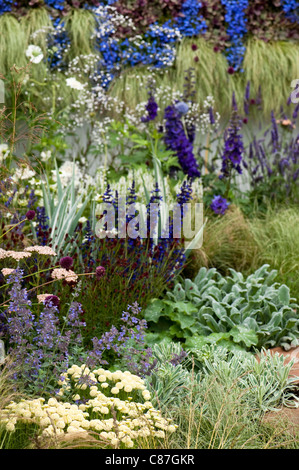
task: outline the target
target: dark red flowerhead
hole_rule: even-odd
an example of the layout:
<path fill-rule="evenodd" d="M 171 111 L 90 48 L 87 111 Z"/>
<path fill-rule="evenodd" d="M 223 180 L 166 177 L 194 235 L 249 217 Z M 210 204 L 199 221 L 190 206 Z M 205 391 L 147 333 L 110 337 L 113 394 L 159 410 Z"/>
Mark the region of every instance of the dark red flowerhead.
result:
<path fill-rule="evenodd" d="M 67 257 L 62 257 L 59 262 L 60 266 L 65 269 L 70 269 L 73 265 L 73 258 L 69 256 L 65 256 Z"/>
<path fill-rule="evenodd" d="M 35 214 L 36 214 L 34 210 L 29 210 L 28 212 L 27 210 L 26 217 L 28 220 L 33 220 L 35 216 Z"/>
<path fill-rule="evenodd" d="M 50 296 L 47 296 L 44 302 L 44 303 L 47 307 L 52 306 L 58 307 L 59 305 L 59 298 L 57 296 L 53 295 L 48 295 Z"/>
<path fill-rule="evenodd" d="M 98 280 L 102 278 L 104 276 L 105 276 L 106 271 L 104 267 L 102 266 L 98 266 L 95 271 L 96 272 L 96 276 Z"/>

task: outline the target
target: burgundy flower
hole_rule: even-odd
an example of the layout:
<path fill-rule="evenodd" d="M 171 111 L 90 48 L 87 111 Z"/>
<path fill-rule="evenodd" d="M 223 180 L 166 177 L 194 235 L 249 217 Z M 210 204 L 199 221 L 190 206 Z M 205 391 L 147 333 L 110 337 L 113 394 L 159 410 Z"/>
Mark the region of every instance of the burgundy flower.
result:
<path fill-rule="evenodd" d="M 70 269 L 73 265 L 73 258 L 69 256 L 65 256 L 67 257 L 62 257 L 59 262 L 61 267 L 65 269 Z"/>
<path fill-rule="evenodd" d="M 44 302 L 45 305 L 48 306 L 53 306 L 58 307 L 59 305 L 59 298 L 57 296 L 53 295 L 48 295 L 50 296 L 47 296 Z"/>
<path fill-rule="evenodd" d="M 196 44 L 192 44 L 191 47 L 192 50 L 195 51 L 199 48 L 198 47 Z"/>
<path fill-rule="evenodd" d="M 105 276 L 106 271 L 104 267 L 102 266 L 98 266 L 95 271 L 96 272 L 96 276 L 98 280 L 102 278 L 104 276 Z"/>
<path fill-rule="evenodd" d="M 195 62 L 198 62 L 199 61 L 199 57 L 197 56 L 195 56 L 194 59 Z"/>
<path fill-rule="evenodd" d="M 233 75 L 235 72 L 234 68 L 231 66 L 230 66 L 227 71 L 230 75 Z"/>
<path fill-rule="evenodd" d="M 26 217 L 28 220 L 33 220 L 35 216 L 35 214 L 36 214 L 34 210 L 29 210 L 28 212 L 27 210 Z"/>

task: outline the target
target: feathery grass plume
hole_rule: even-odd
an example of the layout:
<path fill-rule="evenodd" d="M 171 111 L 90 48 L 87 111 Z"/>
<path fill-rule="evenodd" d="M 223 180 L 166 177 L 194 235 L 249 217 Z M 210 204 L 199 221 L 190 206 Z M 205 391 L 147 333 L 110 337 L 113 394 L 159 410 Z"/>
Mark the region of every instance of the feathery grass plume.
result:
<path fill-rule="evenodd" d="M 19 67 L 25 66 L 27 62 L 25 53 L 27 42 L 25 32 L 20 23 L 15 17 L 9 14 L 0 15 L 0 64 L 1 73 L 5 76 L 9 75 L 11 67 L 15 64 Z"/>
<path fill-rule="evenodd" d="M 190 67 L 194 67 L 196 84 L 195 86 L 197 94 L 196 99 L 197 102 L 202 102 L 207 96 L 212 95 L 215 99 L 217 111 L 221 113 L 226 112 L 231 103 L 231 98 L 233 91 L 236 91 L 233 79 L 233 77 L 227 74 L 227 70 L 228 66 L 226 58 L 221 54 L 214 52 L 212 46 L 202 38 L 192 38 L 192 40 L 184 38 L 177 47 L 177 53 L 175 65 L 175 80 L 181 90 L 182 89 L 184 80 L 185 70 Z M 195 53 L 191 47 L 194 43 L 197 47 Z M 199 58 L 195 63 L 194 59 L 195 57 Z"/>
<path fill-rule="evenodd" d="M 48 12 L 45 8 L 32 8 L 27 10 L 27 14 L 20 18 L 20 26 L 24 32 L 26 36 L 26 43 L 22 46 L 26 49 L 29 44 L 35 44 L 42 48 L 44 56 L 47 51 L 47 47 L 46 32 L 48 32 L 52 29 L 52 25 L 50 16 Z M 44 33 L 37 34 L 35 38 L 35 33 L 40 31 L 44 31 Z"/>
<path fill-rule="evenodd" d="M 254 242 L 258 249 L 255 261 L 255 265 L 261 265 L 267 263 L 274 269 L 278 270 L 278 281 L 287 284 L 290 289 L 293 296 L 299 299 L 299 281 L 298 277 L 299 265 L 299 211 L 297 207 L 288 207 L 279 209 L 269 208 L 267 212 L 263 218 L 252 218 L 249 222 L 250 231 L 254 238 Z"/>
<path fill-rule="evenodd" d="M 12 447 L 11 442 L 13 438 L 7 430 L 6 432 L 5 426 L 1 421 L 4 417 L 3 411 L 8 404 L 15 400 L 19 400 L 24 396 L 16 389 L 15 382 L 13 379 L 15 372 L 12 368 L 12 360 L 6 355 L 5 362 L 0 365 L 0 449 L 6 448 L 7 446 Z"/>
<path fill-rule="evenodd" d="M 86 55 L 91 54 L 95 52 L 93 48 L 94 44 L 92 37 L 95 31 L 96 22 L 94 16 L 90 11 L 83 9 L 72 9 L 65 18 L 65 26 L 68 33 L 70 37 L 71 43 L 70 50 L 68 54 L 70 59 L 72 59 L 81 55 Z"/>
<path fill-rule="evenodd" d="M 203 244 L 200 250 L 193 250 L 191 263 L 186 269 L 187 273 L 198 272 L 199 266 L 215 267 L 221 272 L 226 273 L 229 267 L 239 271 L 250 271 L 253 267 L 257 267 L 256 257 L 259 253 L 258 243 L 252 233 L 249 223 L 239 208 L 232 204 L 224 216 L 215 218 L 211 218 L 207 221 L 203 237 Z"/>
<path fill-rule="evenodd" d="M 148 94 L 147 85 L 151 78 L 154 78 L 156 88 L 157 88 L 166 84 L 173 87 L 174 83 L 172 75 L 173 73 L 171 69 L 163 70 L 163 76 L 159 70 L 153 71 L 144 66 L 135 66 L 137 67 L 125 69 L 112 83 L 108 92 L 109 96 L 116 98 L 118 100 L 123 102 L 127 108 L 135 109 L 140 102 L 147 102 L 148 98 Z"/>
<path fill-rule="evenodd" d="M 281 106 L 284 106 L 291 92 L 290 84 L 294 77 L 299 77 L 299 46 L 297 43 L 288 41 L 280 41 L 267 43 L 261 40 L 250 38 L 247 43 L 244 61 L 245 80 L 250 81 L 253 92 L 257 94 L 259 85 L 262 85 L 262 90 L 264 107 L 263 112 L 265 116 L 270 115 L 272 109 L 279 111 Z"/>

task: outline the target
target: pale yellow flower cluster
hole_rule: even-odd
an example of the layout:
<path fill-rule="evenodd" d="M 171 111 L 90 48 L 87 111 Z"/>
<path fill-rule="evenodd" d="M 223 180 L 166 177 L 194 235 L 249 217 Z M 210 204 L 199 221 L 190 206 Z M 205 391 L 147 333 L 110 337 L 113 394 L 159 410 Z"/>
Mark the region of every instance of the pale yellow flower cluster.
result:
<path fill-rule="evenodd" d="M 150 399 L 150 395 L 141 378 L 127 371 L 123 372 L 119 371 L 112 372 L 101 368 L 91 371 L 85 365 L 79 366 L 75 365 L 68 369 L 59 382 L 60 387 L 59 398 L 50 398 L 47 402 L 42 398 L 31 400 L 23 400 L 19 403 L 13 402 L 6 407 L 7 418 L 5 420 L 7 431 L 14 431 L 18 419 L 24 420 L 28 419 L 33 420 L 41 427 L 43 435 L 83 433 L 82 437 L 87 437 L 89 431 L 95 432 L 113 447 L 123 447 L 130 448 L 134 447 L 136 439 L 149 437 L 164 438 L 167 432 L 173 433 L 177 428 L 171 421 L 162 417 L 160 411 L 154 409 L 150 401 L 142 403 L 132 401 L 132 397 L 125 395 L 121 399 L 115 396 L 121 391 L 127 393 L 139 391 L 145 400 Z M 74 391 L 73 400 L 79 400 L 83 393 L 86 399 L 82 404 L 73 404 L 62 401 L 66 391 Z M 88 386 L 79 380 L 83 375 L 92 381 L 94 385 Z"/>
<path fill-rule="evenodd" d="M 52 294 L 40 294 L 36 296 L 38 297 L 37 298 L 39 303 L 43 303 L 45 299 L 51 295 Z"/>
<path fill-rule="evenodd" d="M 34 246 L 27 247 L 22 251 L 17 252 L 17 251 L 10 250 L 6 251 L 6 250 L 0 248 L 0 259 L 12 258 L 18 261 L 25 258 L 29 258 L 32 254 L 34 252 L 35 252 L 42 255 L 51 256 L 56 256 L 56 255 L 55 251 L 51 248 L 46 246 L 39 246 L 38 245 Z"/>
<path fill-rule="evenodd" d="M 78 277 L 75 272 L 71 270 L 67 270 L 63 268 L 57 268 L 52 271 L 51 276 L 54 279 L 61 280 L 65 280 L 68 282 L 75 282 L 78 278 Z"/>
<path fill-rule="evenodd" d="M 0 248 L 0 259 L 12 258 L 18 261 L 22 259 L 27 258 L 31 256 L 31 253 L 23 251 L 18 252 L 16 251 L 9 250 L 7 251 L 5 250 Z"/>
<path fill-rule="evenodd" d="M 46 246 L 42 246 L 34 245 L 36 246 L 32 246 L 25 248 L 24 252 L 35 252 L 42 255 L 52 256 L 56 256 L 56 252 L 50 247 Z"/>
<path fill-rule="evenodd" d="M 16 270 L 8 268 L 3 268 L 1 271 L 3 275 L 4 277 L 5 275 L 5 277 L 10 275 L 11 274 Z"/>

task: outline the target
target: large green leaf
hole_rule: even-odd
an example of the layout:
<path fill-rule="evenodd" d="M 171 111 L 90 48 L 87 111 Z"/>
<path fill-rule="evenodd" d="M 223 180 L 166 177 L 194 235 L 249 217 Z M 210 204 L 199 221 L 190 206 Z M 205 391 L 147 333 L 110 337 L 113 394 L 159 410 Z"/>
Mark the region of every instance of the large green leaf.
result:
<path fill-rule="evenodd" d="M 239 325 L 231 330 L 230 329 L 230 334 L 234 341 L 234 342 L 238 343 L 242 343 L 242 342 L 249 348 L 258 344 L 258 337 L 255 332 L 244 327 L 240 325 Z"/>
<path fill-rule="evenodd" d="M 183 330 L 189 328 L 194 325 L 196 321 L 194 317 L 185 314 L 181 311 L 180 310 L 178 311 L 174 310 L 170 315 L 171 320 L 175 321 L 175 322 L 179 323 L 181 330 Z"/>
<path fill-rule="evenodd" d="M 290 301 L 290 292 L 289 288 L 285 285 L 281 285 L 278 290 L 278 297 L 282 305 L 289 305 Z"/>
<path fill-rule="evenodd" d="M 184 302 L 182 301 L 174 302 L 166 300 L 164 300 L 164 303 L 170 306 L 171 309 L 180 311 L 181 312 L 188 315 L 191 315 L 197 312 L 197 308 L 191 303 L 193 302 Z"/>
<path fill-rule="evenodd" d="M 161 300 L 157 299 L 156 299 L 152 301 L 152 302 L 145 310 L 144 314 L 144 318 L 148 321 L 153 321 L 151 322 L 157 323 L 161 316 L 166 315 L 166 316 L 170 314 L 172 310 L 170 306 L 165 304 L 165 302 Z"/>

